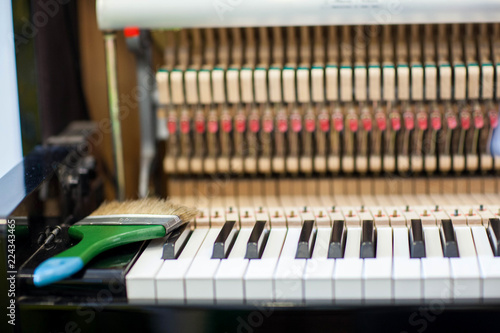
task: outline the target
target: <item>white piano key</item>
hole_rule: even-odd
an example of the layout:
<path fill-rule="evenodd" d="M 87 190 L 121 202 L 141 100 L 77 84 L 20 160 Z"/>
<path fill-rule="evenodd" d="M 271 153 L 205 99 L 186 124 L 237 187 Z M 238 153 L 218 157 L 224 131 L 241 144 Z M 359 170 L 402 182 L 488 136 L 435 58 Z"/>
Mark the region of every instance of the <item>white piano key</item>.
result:
<path fill-rule="evenodd" d="M 212 79 L 213 97 L 213 102 L 216 103 L 225 103 L 226 101 L 225 88 L 225 84 L 224 80 L 225 72 L 223 69 L 219 68 L 215 68 L 212 71 L 211 75 Z"/>
<path fill-rule="evenodd" d="M 395 70 L 394 66 L 390 65 L 384 65 L 382 69 L 383 79 L 383 100 L 386 101 L 394 101 L 396 96 L 396 89 Z"/>
<path fill-rule="evenodd" d="M 459 251 L 459 258 L 451 258 L 451 274 L 453 281 L 453 297 L 455 300 L 460 299 L 477 299 L 481 298 L 481 282 L 477 258 L 470 228 L 465 226 L 454 227 Z"/>
<path fill-rule="evenodd" d="M 205 238 L 208 232 L 209 228 L 196 228 L 193 232 L 186 245 L 177 259 L 173 260 L 165 260 L 162 265 L 155 278 L 156 280 L 156 296 L 159 303 L 176 303 L 185 302 L 186 298 L 184 277 L 190 266 L 194 258 Z"/>
<path fill-rule="evenodd" d="M 198 83 L 197 81 L 198 71 L 193 69 L 189 69 L 185 71 L 184 76 L 185 87 L 186 101 L 187 104 L 197 104 L 199 100 L 198 97 Z"/>
<path fill-rule="evenodd" d="M 216 303 L 221 303 L 238 301 L 242 303 L 244 299 L 244 278 L 248 263 L 249 260 L 245 258 L 246 249 L 249 238 L 253 228 L 242 228 L 239 232 L 237 238 L 227 259 L 222 259 L 215 277 L 215 287 Z"/>
<path fill-rule="evenodd" d="M 454 99 L 457 100 L 464 100 L 466 97 L 467 80 L 466 76 L 467 72 L 466 67 L 462 64 L 461 64 L 454 65 Z"/>
<path fill-rule="evenodd" d="M 355 66 L 354 73 L 354 91 L 355 99 L 358 101 L 366 101 L 367 97 L 367 70 L 365 66 Z"/>
<path fill-rule="evenodd" d="M 408 66 L 409 65 L 403 64 L 402 65 L 398 65 L 396 70 L 397 74 L 397 92 L 398 100 L 402 101 L 406 101 L 409 100 L 410 96 L 410 70 Z"/>
<path fill-rule="evenodd" d="M 174 70 L 170 72 L 171 93 L 172 103 L 177 105 L 182 104 L 184 104 L 185 99 L 184 98 L 184 80 L 183 71 L 179 70 Z"/>
<path fill-rule="evenodd" d="M 267 94 L 267 71 L 263 68 L 256 68 L 254 72 L 254 81 L 255 97 L 255 101 L 259 103 L 263 103 L 267 102 L 268 99 Z"/>
<path fill-rule="evenodd" d="M 426 65 L 425 68 L 424 79 L 425 77 L 425 98 L 427 101 L 436 100 L 437 98 L 437 69 L 435 65 Z"/>
<path fill-rule="evenodd" d="M 126 287 L 128 300 L 132 303 L 140 303 L 155 302 L 156 297 L 155 278 L 156 274 L 161 267 L 163 261 L 162 257 L 163 247 L 166 238 L 159 238 L 151 241 L 147 247 L 138 259 L 126 277 Z"/>
<path fill-rule="evenodd" d="M 298 102 L 307 103 L 305 102 L 310 102 L 310 85 L 309 78 L 310 72 L 309 68 L 298 68 L 296 73 L 297 77 L 297 98 Z"/>
<path fill-rule="evenodd" d="M 211 78 L 211 74 L 210 70 L 205 69 L 201 69 L 198 74 L 199 99 L 201 104 L 211 104 L 212 102 L 212 95 Z"/>
<path fill-rule="evenodd" d="M 274 301 L 303 301 L 303 277 L 306 261 L 306 259 L 295 259 L 301 228 L 289 228 L 287 234 L 280 258 L 279 259 L 274 276 Z"/>
<path fill-rule="evenodd" d="M 369 97 L 368 95 L 369 100 L 374 101 L 380 101 L 381 99 L 381 70 L 380 66 L 369 66 L 368 73 L 368 87 Z"/>
<path fill-rule="evenodd" d="M 440 300 L 447 301 L 451 299 L 452 286 L 450 274 L 450 263 L 448 258 L 444 258 L 441 243 L 439 231 L 439 227 L 435 226 L 424 226 L 424 237 L 425 241 L 426 257 L 421 259 L 422 265 L 423 295 L 425 300 Z"/>
<path fill-rule="evenodd" d="M 170 104 L 170 94 L 169 77 L 169 73 L 168 71 L 164 69 L 160 69 L 156 74 L 156 79 L 158 91 L 158 95 L 159 103 L 162 105 L 166 105 Z"/>
<path fill-rule="evenodd" d="M 238 69 L 234 68 L 229 68 L 226 72 L 226 81 L 227 101 L 230 103 L 239 103 L 240 101 L 240 82 L 239 75 L 240 77 L 240 72 Z"/>
<path fill-rule="evenodd" d="M 269 88 L 269 100 L 272 102 L 281 102 L 282 98 L 281 73 L 281 69 L 277 68 L 270 68 L 268 72 Z"/>
<path fill-rule="evenodd" d="M 325 100 L 324 87 L 325 89 L 324 76 L 324 69 L 321 67 L 313 67 L 311 71 L 311 91 L 312 95 L 311 97 L 313 102 L 322 102 Z"/>
<path fill-rule="evenodd" d="M 474 240 L 476 252 L 477 252 L 482 282 L 482 295 L 483 299 L 493 298 L 500 299 L 500 257 L 494 257 L 486 231 L 485 227 L 481 226 L 475 226 L 471 228 Z"/>
<path fill-rule="evenodd" d="M 325 70 L 326 78 L 326 99 L 329 101 L 337 101 L 338 99 L 338 66 L 328 65 Z"/>
<path fill-rule="evenodd" d="M 360 251 L 361 227 L 348 227 L 347 232 L 344 259 L 336 259 L 334 274 L 334 292 L 335 300 L 340 302 L 348 300 L 352 301 L 361 302 L 362 298 L 362 288 L 363 278 L 362 274 L 363 270 L 363 259 L 359 258 Z"/>
<path fill-rule="evenodd" d="M 344 102 L 348 101 L 352 101 L 353 97 L 352 87 L 353 85 L 353 72 L 352 67 L 348 66 L 341 66 L 340 71 L 340 100 Z"/>
<path fill-rule="evenodd" d="M 205 239 L 191 265 L 185 276 L 186 297 L 187 303 L 191 303 L 198 304 L 202 303 L 207 304 L 213 304 L 215 300 L 214 280 L 214 276 L 220 263 L 220 259 L 211 259 L 214 243 L 221 229 L 220 227 L 216 228 L 210 228 Z"/>
<path fill-rule="evenodd" d="M 411 99 L 414 101 L 419 101 L 423 100 L 424 90 L 424 70 L 422 66 L 420 65 L 415 65 L 411 66 Z"/>
<path fill-rule="evenodd" d="M 467 95 L 468 99 L 477 99 L 479 98 L 480 88 L 480 69 L 478 65 L 479 64 L 468 64 L 467 67 Z"/>
<path fill-rule="evenodd" d="M 274 292 L 273 287 L 274 281 L 273 283 L 274 272 L 283 246 L 287 231 L 287 228 L 273 227 L 270 231 L 269 237 L 261 259 L 250 260 L 244 279 L 245 287 L 245 292 L 246 302 L 250 303 L 254 301 L 272 301 Z"/>
<path fill-rule="evenodd" d="M 394 252 L 393 271 L 394 293 L 394 297 L 397 301 L 404 300 L 421 299 L 422 295 L 421 290 L 421 263 L 420 259 L 410 259 L 409 244 L 409 238 L 408 229 L 405 227 L 395 227 L 393 230 Z"/>
<path fill-rule="evenodd" d="M 304 276 L 304 295 L 306 303 L 313 303 L 322 302 L 331 303 L 333 299 L 333 276 L 335 260 L 327 258 L 329 241 L 331 234 L 331 228 L 320 227 L 317 231 L 316 239 L 313 252 L 311 259 L 307 259 L 307 261 Z"/>
<path fill-rule="evenodd" d="M 364 287 L 364 291 L 363 300 L 377 300 L 392 299 L 392 228 L 388 227 L 377 227 L 377 243 L 376 258 L 364 259 L 363 277 Z"/>

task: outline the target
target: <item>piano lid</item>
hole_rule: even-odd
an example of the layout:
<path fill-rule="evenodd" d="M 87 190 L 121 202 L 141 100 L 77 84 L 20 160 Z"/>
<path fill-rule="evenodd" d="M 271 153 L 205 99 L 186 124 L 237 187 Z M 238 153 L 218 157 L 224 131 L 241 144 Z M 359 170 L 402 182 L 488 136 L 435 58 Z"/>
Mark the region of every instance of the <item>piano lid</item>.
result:
<path fill-rule="evenodd" d="M 97 0 L 97 16 L 99 28 L 103 30 L 121 29 L 132 26 L 149 29 L 197 27 L 235 27 L 276 26 L 345 25 L 413 24 L 454 23 L 479 23 L 500 22 L 500 2 L 496 0 L 401 0 L 397 1 L 389 0 L 246 0 L 185 0 L 181 1 L 165 0 L 150 0 L 146 1 L 128 0 Z"/>

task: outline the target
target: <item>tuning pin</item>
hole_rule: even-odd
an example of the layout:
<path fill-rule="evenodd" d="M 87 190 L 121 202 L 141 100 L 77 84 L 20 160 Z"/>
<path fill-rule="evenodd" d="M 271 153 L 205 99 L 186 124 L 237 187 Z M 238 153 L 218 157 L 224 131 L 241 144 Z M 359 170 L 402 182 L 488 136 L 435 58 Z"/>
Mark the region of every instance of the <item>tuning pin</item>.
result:
<path fill-rule="evenodd" d="M 409 205 L 406 205 L 406 212 L 407 212 L 411 211 L 409 209 Z"/>
<path fill-rule="evenodd" d="M 215 217 L 219 217 L 219 212 L 217 211 L 215 211 Z"/>
<path fill-rule="evenodd" d="M 303 208 L 303 212 L 307 212 L 307 206 L 304 206 Z"/>
<path fill-rule="evenodd" d="M 382 211 L 380 210 L 378 210 L 378 217 L 382 217 Z"/>
<path fill-rule="evenodd" d="M 335 206 L 331 206 L 331 211 L 334 212 L 335 212 Z"/>
<path fill-rule="evenodd" d="M 318 217 L 323 217 L 323 211 L 319 211 L 319 213 Z"/>
<path fill-rule="evenodd" d="M 292 210 L 290 213 L 290 217 L 294 217 L 295 215 L 294 211 Z"/>
<path fill-rule="evenodd" d="M 424 217 L 428 216 L 428 214 L 427 210 L 425 210 L 424 209 L 423 214 Z"/>
<path fill-rule="evenodd" d="M 229 208 L 229 213 L 232 213 L 233 212 L 233 208 L 231 205 Z"/>
<path fill-rule="evenodd" d="M 482 211 L 484 210 L 484 206 L 482 203 L 479 207 L 479 210 Z"/>
<path fill-rule="evenodd" d="M 249 213 L 247 209 L 244 214 L 244 217 L 247 218 L 249 217 Z"/>
<path fill-rule="evenodd" d="M 364 205 L 361 205 L 361 212 L 364 212 Z"/>
<path fill-rule="evenodd" d="M 262 213 L 263 212 L 263 208 L 261 205 L 259 208 L 259 213 Z"/>
<path fill-rule="evenodd" d="M 279 212 L 277 211 L 275 211 L 274 217 L 277 218 L 279 217 Z"/>
<path fill-rule="evenodd" d="M 393 212 L 393 216 L 392 214 L 393 217 L 397 217 L 397 212 L 395 209 Z"/>
<path fill-rule="evenodd" d="M 435 205 L 435 210 L 436 212 L 439 211 L 439 205 Z"/>
<path fill-rule="evenodd" d="M 353 214 L 352 210 L 349 210 L 348 216 L 351 217 L 353 216 Z"/>
<path fill-rule="evenodd" d="M 457 216 L 459 215 L 458 209 L 455 209 L 454 215 Z"/>
<path fill-rule="evenodd" d="M 473 210 L 472 207 L 469 211 L 469 216 L 473 216 L 474 214 L 473 215 Z"/>

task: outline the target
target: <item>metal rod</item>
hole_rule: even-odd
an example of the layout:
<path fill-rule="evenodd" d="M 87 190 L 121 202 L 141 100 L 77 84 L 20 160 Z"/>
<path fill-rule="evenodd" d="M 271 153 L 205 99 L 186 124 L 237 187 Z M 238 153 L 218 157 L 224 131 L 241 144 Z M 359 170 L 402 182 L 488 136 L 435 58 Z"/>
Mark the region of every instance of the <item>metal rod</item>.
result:
<path fill-rule="evenodd" d="M 124 167 L 123 148 L 121 132 L 120 113 L 118 95 L 117 69 L 116 52 L 116 36 L 114 32 L 104 33 L 106 60 L 107 85 L 108 91 L 109 115 L 111 124 L 112 134 L 113 153 L 115 173 L 116 191 L 116 199 L 119 201 L 125 201 L 125 174 Z"/>

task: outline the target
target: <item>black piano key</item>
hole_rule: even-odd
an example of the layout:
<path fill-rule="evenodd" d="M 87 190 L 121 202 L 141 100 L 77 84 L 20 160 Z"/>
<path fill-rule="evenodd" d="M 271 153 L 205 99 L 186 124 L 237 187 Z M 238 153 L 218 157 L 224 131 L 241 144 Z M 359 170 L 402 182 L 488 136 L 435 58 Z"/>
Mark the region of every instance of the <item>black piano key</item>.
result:
<path fill-rule="evenodd" d="M 313 247 L 315 233 L 314 232 L 314 221 L 310 220 L 308 221 L 304 221 L 299 239 L 296 255 L 296 259 L 307 258 L 311 258 Z"/>
<path fill-rule="evenodd" d="M 488 233 L 494 256 L 500 256 L 500 219 L 496 218 L 490 218 L 488 224 Z"/>
<path fill-rule="evenodd" d="M 422 225 L 422 221 L 419 219 L 412 219 L 410 225 L 410 230 L 409 234 L 410 240 L 410 254 L 411 258 L 423 258 L 426 256 L 425 249 L 425 244 Z"/>
<path fill-rule="evenodd" d="M 252 232 L 248 240 L 245 258 L 250 259 L 260 259 L 261 257 L 267 241 L 268 234 L 266 226 L 267 222 L 265 221 L 257 221 L 253 228 Z"/>
<path fill-rule="evenodd" d="M 329 247 L 328 252 L 328 258 L 343 258 L 344 254 L 346 235 L 345 221 L 341 220 L 336 220 L 333 224 Z"/>
<path fill-rule="evenodd" d="M 374 220 L 364 220 L 362 223 L 362 229 L 360 249 L 360 258 L 375 258 L 375 237 Z"/>
<path fill-rule="evenodd" d="M 444 257 L 452 258 L 459 257 L 458 247 L 453 226 L 452 221 L 448 219 L 448 220 L 441 220 L 440 232 L 443 250 Z"/>
<path fill-rule="evenodd" d="M 237 229 L 237 225 L 236 221 L 227 221 L 222 228 L 214 244 L 213 249 L 212 259 L 223 259 L 227 258 L 236 238 Z"/>
<path fill-rule="evenodd" d="M 162 259 L 166 260 L 179 258 L 178 257 L 186 244 L 189 237 L 191 233 L 191 229 L 187 227 L 189 225 L 184 223 L 184 225 L 172 231 L 169 235 L 164 245 L 163 246 L 163 250 Z"/>

